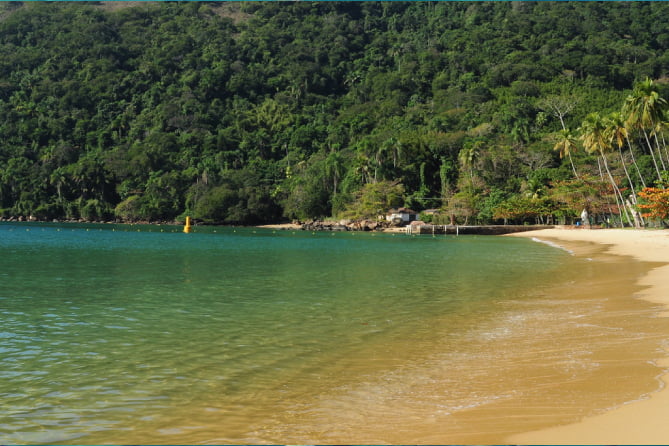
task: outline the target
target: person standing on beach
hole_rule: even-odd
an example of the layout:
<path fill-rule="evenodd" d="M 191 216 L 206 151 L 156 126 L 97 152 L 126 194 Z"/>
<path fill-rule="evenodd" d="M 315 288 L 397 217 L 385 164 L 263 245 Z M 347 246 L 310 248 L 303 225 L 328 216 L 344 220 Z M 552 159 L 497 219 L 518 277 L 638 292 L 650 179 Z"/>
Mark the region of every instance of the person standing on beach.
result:
<path fill-rule="evenodd" d="M 584 208 L 581 214 L 581 218 L 582 224 L 584 227 L 590 228 L 589 215 L 586 209 Z"/>

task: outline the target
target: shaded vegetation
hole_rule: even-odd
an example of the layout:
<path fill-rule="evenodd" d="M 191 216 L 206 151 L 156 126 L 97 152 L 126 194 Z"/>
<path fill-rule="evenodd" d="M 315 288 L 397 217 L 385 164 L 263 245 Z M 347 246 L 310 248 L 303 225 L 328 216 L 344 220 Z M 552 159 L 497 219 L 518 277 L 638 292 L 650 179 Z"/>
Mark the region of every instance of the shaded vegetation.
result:
<path fill-rule="evenodd" d="M 512 2 L 138 3 L 123 9 L 97 3 L 11 2 L 0 5 L 0 217 L 70 218 L 92 220 L 177 220 L 188 214 L 204 222 L 249 224 L 321 217 L 373 218 L 391 206 L 441 209 L 434 222 L 520 223 L 573 221 L 584 208 L 613 224 L 633 224 L 638 218 L 636 195 L 647 187 L 662 188 L 669 164 L 666 135 L 669 59 L 669 5 L 662 2 Z"/>

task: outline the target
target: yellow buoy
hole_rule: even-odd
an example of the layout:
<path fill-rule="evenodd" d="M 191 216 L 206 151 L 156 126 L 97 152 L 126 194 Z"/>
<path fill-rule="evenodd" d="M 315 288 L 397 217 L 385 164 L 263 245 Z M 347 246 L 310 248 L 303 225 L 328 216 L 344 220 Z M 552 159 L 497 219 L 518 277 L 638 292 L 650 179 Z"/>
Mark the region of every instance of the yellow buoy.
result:
<path fill-rule="evenodd" d="M 183 230 L 184 233 L 190 233 L 191 231 L 191 221 L 189 216 L 186 217 L 186 222 L 184 227 Z"/>

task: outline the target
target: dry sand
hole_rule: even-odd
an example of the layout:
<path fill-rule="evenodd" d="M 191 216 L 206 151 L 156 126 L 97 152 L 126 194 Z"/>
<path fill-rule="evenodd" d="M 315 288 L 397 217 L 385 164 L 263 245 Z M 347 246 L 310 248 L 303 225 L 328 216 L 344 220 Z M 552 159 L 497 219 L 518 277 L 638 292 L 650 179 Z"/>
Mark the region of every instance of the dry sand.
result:
<path fill-rule="evenodd" d="M 513 436 L 506 443 L 520 444 L 669 444 L 669 387 L 669 374 L 665 372 L 660 378 L 663 384 L 662 390 L 652 394 L 649 398 L 624 404 L 600 415 L 586 418 L 577 423 Z M 609 245 L 608 254 L 631 256 L 641 261 L 658 262 L 658 267 L 650 271 L 639 283 L 646 287 L 638 296 L 654 303 L 659 303 L 667 306 L 667 312 L 662 316 L 669 316 L 669 230 L 629 230 L 615 229 L 597 230 L 575 229 L 549 229 L 516 234 L 512 236 L 532 237 L 542 240 L 550 241 L 567 246 L 578 255 L 587 254 L 589 243 Z M 666 357 L 656 363 L 669 371 L 669 350 Z"/>

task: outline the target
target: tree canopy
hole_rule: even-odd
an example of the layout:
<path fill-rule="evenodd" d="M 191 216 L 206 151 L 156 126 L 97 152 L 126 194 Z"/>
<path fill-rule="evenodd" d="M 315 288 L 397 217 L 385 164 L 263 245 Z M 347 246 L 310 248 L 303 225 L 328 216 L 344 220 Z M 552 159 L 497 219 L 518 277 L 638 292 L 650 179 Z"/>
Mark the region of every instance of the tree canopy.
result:
<path fill-rule="evenodd" d="M 446 221 L 522 222 L 574 219 L 585 206 L 630 224 L 637 195 L 644 187 L 663 187 L 669 160 L 665 139 L 669 85 L 669 4 L 662 2 L 183 2 L 140 2 L 124 5 L 105 2 L 8 2 L 0 6 L 0 217 L 32 216 L 41 219 L 174 221 L 189 215 L 204 222 L 247 224 L 333 216 L 370 217 L 384 206 L 404 205 L 416 210 L 440 208 Z"/>

